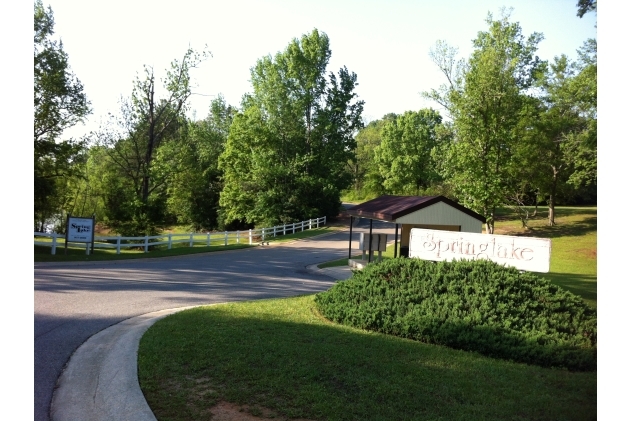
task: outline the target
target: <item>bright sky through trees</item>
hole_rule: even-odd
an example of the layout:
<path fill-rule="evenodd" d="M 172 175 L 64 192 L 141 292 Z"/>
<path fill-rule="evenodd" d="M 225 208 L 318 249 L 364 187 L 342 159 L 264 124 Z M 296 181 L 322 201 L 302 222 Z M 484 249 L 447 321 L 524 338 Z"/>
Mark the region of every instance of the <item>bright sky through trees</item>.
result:
<path fill-rule="evenodd" d="M 427 53 L 439 38 L 460 49 L 461 56 L 467 57 L 478 31 L 485 29 L 485 19 L 489 11 L 497 18 L 502 6 L 513 7 L 512 20 L 520 22 L 525 36 L 535 31 L 544 33 L 545 39 L 540 45 L 540 57 L 550 59 L 563 53 L 573 58 L 585 39 L 596 37 L 596 13 L 589 13 L 578 19 L 575 0 L 476 0 L 413 1 L 321 0 L 317 1 L 275 0 L 204 2 L 182 0 L 167 7 L 147 0 L 113 0 L 106 3 L 96 3 L 73 0 L 48 0 L 54 12 L 56 35 L 62 38 L 72 69 L 83 83 L 94 110 L 85 127 L 80 125 L 67 134 L 76 137 L 96 128 L 107 112 L 118 112 L 117 100 L 122 96 L 129 96 L 135 74 L 142 71 L 143 64 L 153 65 L 158 76 L 174 58 L 181 59 L 188 47 L 200 50 L 207 44 L 213 56 L 190 75 L 198 85 L 190 101 L 198 119 L 205 117 L 212 98 L 221 92 L 229 104 L 239 105 L 241 96 L 250 90 L 250 68 L 263 56 L 283 50 L 291 40 L 316 28 L 330 36 L 332 55 L 328 69 L 334 71 L 344 65 L 358 75 L 358 94 L 365 102 L 364 118 L 369 121 L 380 118 L 388 112 L 400 113 L 436 105 L 422 99 L 419 93 L 439 86 L 444 80 Z"/>

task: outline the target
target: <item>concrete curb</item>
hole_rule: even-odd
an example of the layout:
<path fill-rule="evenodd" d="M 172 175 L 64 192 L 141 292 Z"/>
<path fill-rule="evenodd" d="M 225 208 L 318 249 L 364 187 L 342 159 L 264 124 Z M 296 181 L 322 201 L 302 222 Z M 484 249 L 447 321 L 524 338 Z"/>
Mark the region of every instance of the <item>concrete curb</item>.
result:
<path fill-rule="evenodd" d="M 52 421 L 84 420 L 101 421 L 157 421 L 149 407 L 139 386 L 137 374 L 137 355 L 140 338 L 153 323 L 166 316 L 195 306 L 190 306 L 153 312 L 131 318 L 105 329 L 91 337 L 75 351 L 58 380 L 57 387 L 53 394 L 50 417 Z"/>
<path fill-rule="evenodd" d="M 351 277 L 352 275 L 351 267 L 345 266 L 326 268 L 318 268 L 318 264 L 315 264 L 307 266 L 306 269 L 312 272 L 322 274 L 326 276 L 330 277 L 336 280 L 345 280 Z"/>

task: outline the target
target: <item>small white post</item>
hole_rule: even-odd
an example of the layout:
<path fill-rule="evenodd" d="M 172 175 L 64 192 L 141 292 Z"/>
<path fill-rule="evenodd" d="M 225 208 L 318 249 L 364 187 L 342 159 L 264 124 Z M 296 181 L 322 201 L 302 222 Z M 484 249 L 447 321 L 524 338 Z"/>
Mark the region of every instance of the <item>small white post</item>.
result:
<path fill-rule="evenodd" d="M 225 231 L 224 241 L 224 245 L 227 246 L 228 244 L 228 233 L 229 232 Z"/>
<path fill-rule="evenodd" d="M 240 244 L 240 233 L 238 229 L 236 232 L 236 243 L 239 244 Z"/>
<path fill-rule="evenodd" d="M 265 240 L 265 228 L 262 228 L 262 242 L 266 241 Z"/>
<path fill-rule="evenodd" d="M 168 235 L 168 249 L 170 250 L 172 247 L 172 235 L 170 232 Z"/>
<path fill-rule="evenodd" d="M 89 255 L 90 253 L 90 243 L 86 243 L 86 255 Z"/>
<path fill-rule="evenodd" d="M 296 224 L 297 223 L 292 223 L 292 234 L 295 234 Z"/>
<path fill-rule="evenodd" d="M 319 224 L 320 218 L 317 218 L 316 221 L 316 228 L 319 228 Z"/>
<path fill-rule="evenodd" d="M 323 224 L 324 225 L 326 225 L 326 216 L 322 219 L 324 219 Z"/>
<path fill-rule="evenodd" d="M 309 222 L 309 229 L 312 229 L 312 220 L 310 217 Z"/>
<path fill-rule="evenodd" d="M 148 248 L 149 244 L 148 236 L 145 236 L 144 252 L 146 253 L 148 252 Z"/>
<path fill-rule="evenodd" d="M 121 242 L 121 237 L 119 233 L 117 240 L 117 243 L 116 254 L 120 254 Z"/>
<path fill-rule="evenodd" d="M 251 246 L 252 242 L 252 229 L 249 229 L 249 243 Z"/>
<path fill-rule="evenodd" d="M 301 221 L 301 232 L 304 231 L 304 225 L 305 221 Z"/>
<path fill-rule="evenodd" d="M 286 235 L 286 224 L 284 224 L 283 227 L 283 235 Z"/>
<path fill-rule="evenodd" d="M 190 236 L 189 243 L 189 247 L 193 247 L 193 233 L 191 233 Z"/>
<path fill-rule="evenodd" d="M 277 228 L 278 227 L 274 226 L 273 231 L 273 237 L 276 237 L 276 232 Z"/>
<path fill-rule="evenodd" d="M 56 244 L 57 234 L 53 233 L 52 236 L 52 240 L 51 255 L 55 255 L 56 251 Z"/>

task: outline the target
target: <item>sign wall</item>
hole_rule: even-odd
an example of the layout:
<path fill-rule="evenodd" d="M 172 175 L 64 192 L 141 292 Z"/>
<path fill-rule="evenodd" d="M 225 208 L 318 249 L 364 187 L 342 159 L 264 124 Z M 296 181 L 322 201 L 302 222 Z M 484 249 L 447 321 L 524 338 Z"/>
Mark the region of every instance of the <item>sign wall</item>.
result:
<path fill-rule="evenodd" d="M 413 228 L 410 235 L 409 256 L 434 261 L 448 261 L 462 259 L 472 260 L 481 259 L 492 260 L 496 263 L 514 267 L 521 270 L 537 272 L 549 272 L 551 245 L 551 240 L 539 238 L 443 231 Z"/>
<path fill-rule="evenodd" d="M 93 230 L 94 220 L 91 218 L 85 218 L 69 217 L 68 221 L 67 232 L 67 241 L 72 242 L 78 242 L 91 243 L 93 240 Z"/>

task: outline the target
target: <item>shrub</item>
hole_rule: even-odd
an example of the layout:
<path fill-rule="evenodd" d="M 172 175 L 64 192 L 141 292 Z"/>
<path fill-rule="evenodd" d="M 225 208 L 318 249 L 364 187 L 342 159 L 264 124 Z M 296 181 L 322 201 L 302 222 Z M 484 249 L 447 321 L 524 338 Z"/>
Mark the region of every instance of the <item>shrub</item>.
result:
<path fill-rule="evenodd" d="M 330 290 L 316 295 L 315 302 L 322 315 L 335 322 L 360 328 L 434 344 L 446 345 L 452 348 L 478 352 L 488 356 L 548 367 L 562 367 L 572 370 L 596 370 L 596 311 L 583 302 L 581 298 L 532 273 L 521 273 L 516 269 L 502 266 L 486 260 L 470 261 L 437 262 L 397 258 L 370 265 L 361 271 L 356 271 L 350 279 L 336 284 Z"/>

